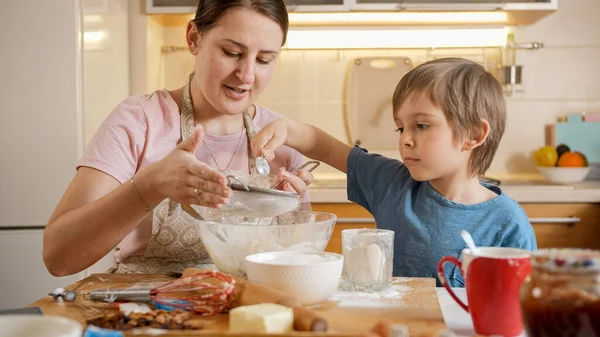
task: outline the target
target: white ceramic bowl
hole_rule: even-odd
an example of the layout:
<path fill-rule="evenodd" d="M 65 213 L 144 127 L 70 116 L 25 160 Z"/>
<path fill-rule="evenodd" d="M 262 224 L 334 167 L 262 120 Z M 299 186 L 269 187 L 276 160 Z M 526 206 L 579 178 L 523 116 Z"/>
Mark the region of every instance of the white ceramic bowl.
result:
<path fill-rule="evenodd" d="M 564 184 L 572 184 L 582 182 L 589 173 L 590 167 L 543 167 L 537 166 L 538 169 L 547 181 L 555 183 Z"/>
<path fill-rule="evenodd" d="M 72 319 L 58 316 L 24 315 L 9 315 L 0 317 L 0 337 L 81 337 L 83 332 L 83 328 L 81 324 Z"/>
<path fill-rule="evenodd" d="M 265 285 L 286 293 L 298 300 L 304 305 L 312 305 L 328 300 L 336 291 L 340 282 L 343 266 L 343 255 L 334 253 L 324 252 L 307 253 L 290 251 L 280 251 L 254 254 L 246 257 L 246 268 L 249 281 Z"/>

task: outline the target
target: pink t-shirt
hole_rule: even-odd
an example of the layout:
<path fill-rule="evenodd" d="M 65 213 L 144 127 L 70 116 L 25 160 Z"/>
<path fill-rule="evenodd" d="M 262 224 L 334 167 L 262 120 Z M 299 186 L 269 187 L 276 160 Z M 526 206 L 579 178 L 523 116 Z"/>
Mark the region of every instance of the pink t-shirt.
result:
<path fill-rule="evenodd" d="M 94 168 L 110 175 L 122 183 L 126 182 L 139 170 L 163 158 L 174 149 L 181 140 L 180 116 L 178 106 L 167 90 L 163 89 L 148 95 L 131 96 L 120 103 L 105 120 L 96 133 L 78 163 L 77 168 L 84 166 Z M 223 169 L 227 166 L 235 150 L 235 154 L 227 170 L 237 170 L 248 171 L 248 142 L 245 129 L 239 133 L 222 136 L 218 136 L 205 133 L 204 138 L 205 143 L 200 143 L 195 154 L 198 159 L 214 168 Z M 117 257 L 121 259 L 133 254 L 142 254 L 151 236 L 151 224 L 143 222 L 120 243 Z M 275 151 L 275 159 L 270 162 L 271 171 L 275 173 L 281 166 L 291 171 L 302 165 L 304 158 L 300 153 L 286 146 L 282 146 Z M 267 124 L 282 116 L 272 111 L 257 105 L 253 123 L 256 132 Z M 302 202 L 309 202 L 308 192 Z M 215 156 L 214 160 L 210 152 Z"/>

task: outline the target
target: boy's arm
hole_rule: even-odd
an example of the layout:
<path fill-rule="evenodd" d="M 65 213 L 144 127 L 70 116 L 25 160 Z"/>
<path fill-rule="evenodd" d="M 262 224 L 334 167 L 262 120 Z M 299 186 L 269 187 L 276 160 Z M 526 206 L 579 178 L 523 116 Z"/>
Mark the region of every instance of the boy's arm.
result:
<path fill-rule="evenodd" d="M 325 163 L 343 172 L 347 173 L 347 167 L 348 157 L 352 147 L 347 144 L 342 142 L 318 128 L 311 125 L 299 123 L 285 118 L 280 118 L 268 124 L 253 137 L 251 144 L 253 151 L 255 155 L 263 155 L 267 160 L 271 160 L 274 156 L 274 150 L 283 145 L 286 145 L 296 150 L 305 156 Z"/>

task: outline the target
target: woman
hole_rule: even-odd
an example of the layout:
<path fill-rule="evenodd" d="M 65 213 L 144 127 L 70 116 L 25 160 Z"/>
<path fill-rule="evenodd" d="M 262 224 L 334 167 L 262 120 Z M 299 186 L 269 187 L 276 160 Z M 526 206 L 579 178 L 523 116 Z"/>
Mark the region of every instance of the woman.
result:
<path fill-rule="evenodd" d="M 288 28 L 288 15 L 283 0 L 204 0 L 199 3 L 195 18 L 187 26 L 186 35 L 189 52 L 196 57 L 194 70 L 185 86 L 172 91 L 160 90 L 149 95 L 129 97 L 119 104 L 101 126 L 78 164 L 76 175 L 54 211 L 44 233 L 43 257 L 48 270 L 55 276 L 71 275 L 88 268 L 116 247 L 117 266 L 112 272 L 125 273 L 162 273 L 182 270 L 186 267 L 210 263 L 208 255 L 200 241 L 196 226 L 187 221 L 178 203 L 185 203 L 218 208 L 226 203 L 232 192 L 222 171 L 233 170 L 255 173 L 254 160 L 249 150 L 249 139 L 255 131 L 281 115 L 252 104 L 268 84 L 275 70 L 280 49 L 284 43 Z M 279 178 L 287 181 L 284 188 L 303 194 L 313 178 L 308 172 L 300 171 L 295 175 L 289 173 L 302 164 L 303 156 L 289 148 L 283 148 L 269 164 L 274 172 L 279 171 Z M 302 208 L 310 208 L 305 195 Z"/>

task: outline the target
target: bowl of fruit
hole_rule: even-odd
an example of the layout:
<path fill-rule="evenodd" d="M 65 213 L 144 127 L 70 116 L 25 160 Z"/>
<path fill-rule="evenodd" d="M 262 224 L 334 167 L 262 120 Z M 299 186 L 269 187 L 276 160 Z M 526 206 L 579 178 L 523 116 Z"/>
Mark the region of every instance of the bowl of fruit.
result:
<path fill-rule="evenodd" d="M 546 180 L 553 183 L 566 184 L 573 184 L 581 182 L 586 178 L 590 170 L 586 156 L 582 152 L 572 151 L 566 144 L 561 144 L 556 147 L 550 146 L 545 146 L 537 150 L 534 154 L 534 160 L 537 168 Z"/>

